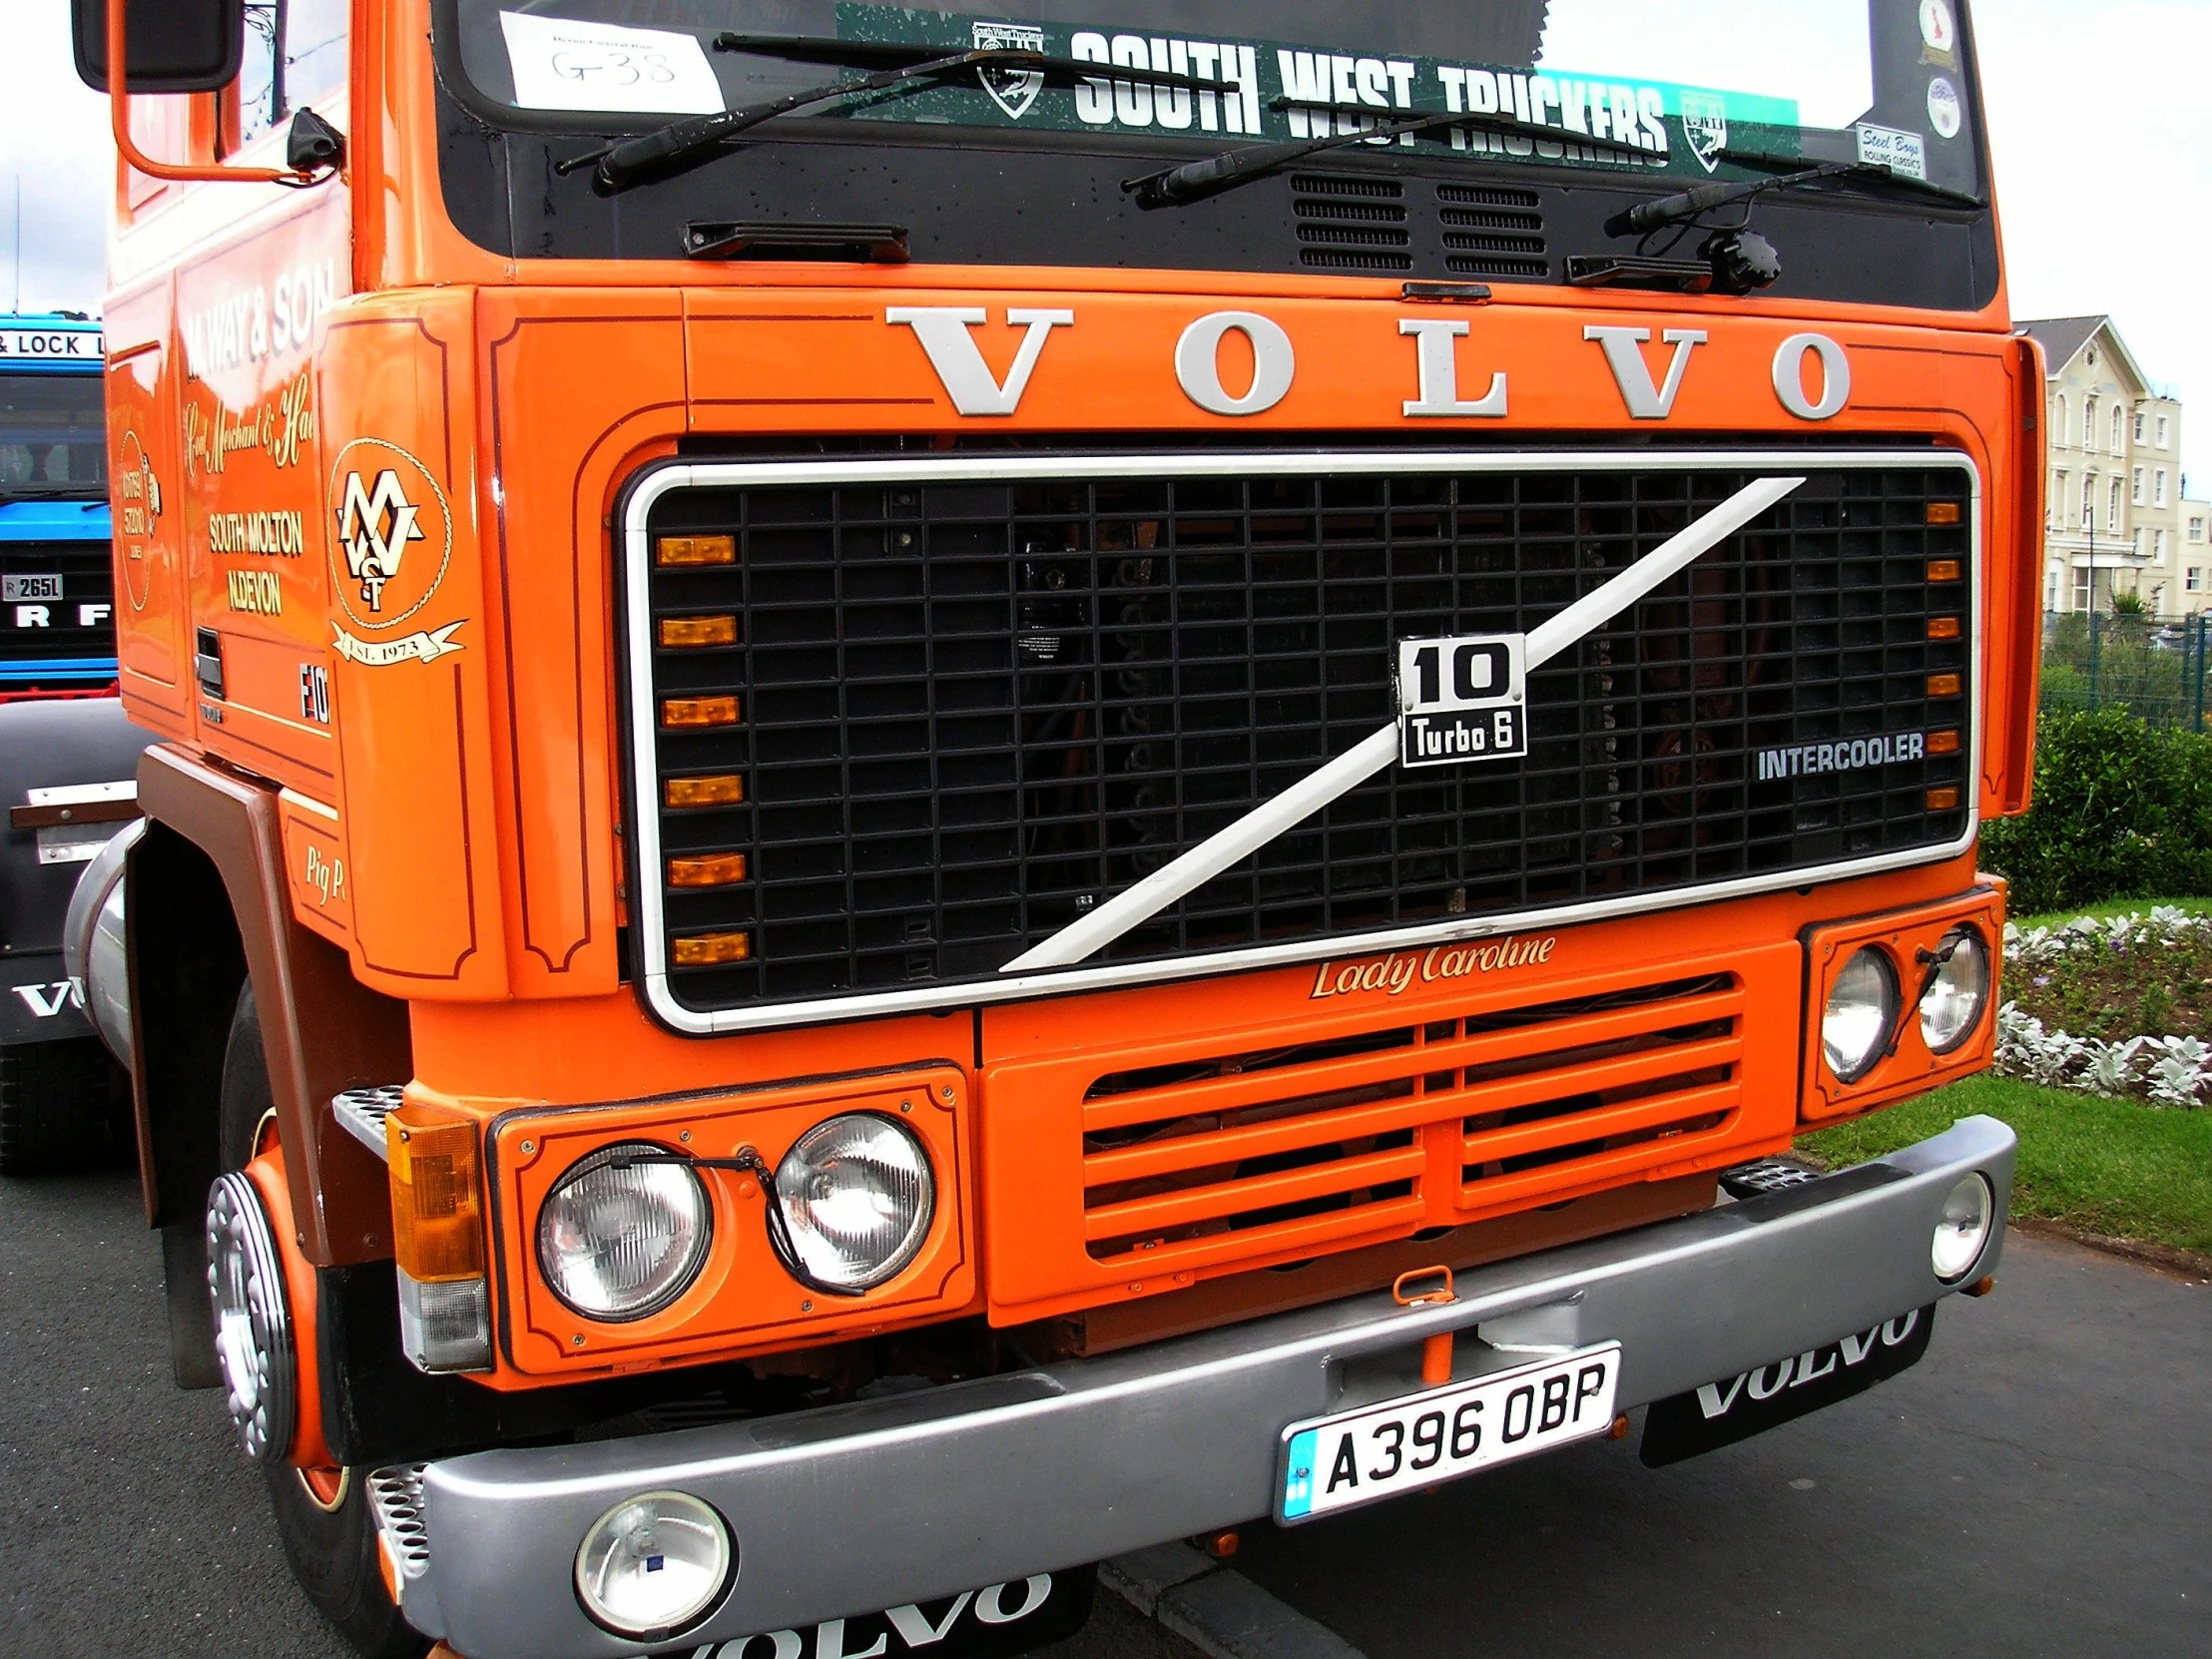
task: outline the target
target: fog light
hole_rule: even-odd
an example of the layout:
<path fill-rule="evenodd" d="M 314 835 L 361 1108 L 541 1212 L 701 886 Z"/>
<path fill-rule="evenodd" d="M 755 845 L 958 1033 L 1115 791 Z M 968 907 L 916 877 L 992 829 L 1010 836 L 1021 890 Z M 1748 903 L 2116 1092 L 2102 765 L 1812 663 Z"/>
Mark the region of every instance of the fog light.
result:
<path fill-rule="evenodd" d="M 576 1555 L 576 1591 L 587 1613 L 605 1628 L 640 1642 L 658 1640 L 694 1622 L 716 1601 L 729 1579 L 734 1553 L 729 1531 L 717 1511 L 701 1500 L 678 1491 L 653 1491 L 630 1497 L 607 1511 L 587 1531 Z"/>
<path fill-rule="evenodd" d="M 1896 974 L 1885 952 L 1868 945 L 1854 955 L 1834 983 L 1823 1014 L 1822 1031 L 1824 1057 L 1830 1071 L 1839 1082 L 1850 1083 L 1865 1075 L 1886 1049 L 1898 1010 L 1899 994 Z"/>
<path fill-rule="evenodd" d="M 1985 1004 L 1989 982 L 1988 952 L 1977 931 L 1964 925 L 1949 930 L 1934 954 L 1935 969 L 1921 998 L 1920 1018 L 1923 1037 L 1932 1053 L 1942 1054 L 1960 1045 L 1975 1027 Z"/>
<path fill-rule="evenodd" d="M 1979 1257 L 1988 1236 L 1992 1218 L 1993 1196 L 1987 1180 L 1978 1173 L 1967 1175 L 1956 1182 L 1945 1199 L 1942 1214 L 1935 1230 L 1932 1245 L 1932 1264 L 1936 1277 L 1946 1285 L 1962 1279 Z"/>
<path fill-rule="evenodd" d="M 549 1287 L 566 1306 L 588 1318 L 607 1322 L 641 1319 L 671 1304 L 692 1284 L 706 1260 L 712 1231 L 710 1203 L 699 1176 L 653 1143 L 620 1143 L 584 1158 L 560 1179 L 544 1202 L 537 1225 L 537 1259 Z M 625 1156 L 642 1156 L 655 1161 L 625 1164 Z"/>
<path fill-rule="evenodd" d="M 928 1160 L 917 1138 L 899 1123 L 874 1113 L 852 1113 L 830 1119 L 811 1130 L 790 1149 L 774 1173 L 775 1199 L 782 1225 L 779 1240 L 795 1273 L 817 1288 L 853 1295 L 888 1280 L 911 1260 L 927 1235 L 933 1211 L 933 1179 Z"/>

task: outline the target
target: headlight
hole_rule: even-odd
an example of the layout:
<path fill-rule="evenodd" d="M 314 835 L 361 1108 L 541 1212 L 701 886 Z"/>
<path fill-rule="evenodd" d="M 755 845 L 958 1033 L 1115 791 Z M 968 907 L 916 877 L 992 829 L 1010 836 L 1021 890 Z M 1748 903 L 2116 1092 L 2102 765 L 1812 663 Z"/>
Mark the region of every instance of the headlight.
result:
<path fill-rule="evenodd" d="M 1824 1010 L 1822 1032 L 1824 1055 L 1829 1069 L 1839 1082 L 1848 1084 L 1865 1075 L 1886 1048 L 1899 1007 L 1898 979 L 1885 952 L 1868 945 L 1855 954 L 1835 981 Z"/>
<path fill-rule="evenodd" d="M 1932 1053 L 1941 1054 L 1959 1045 L 1974 1028 L 1985 1003 L 1989 981 L 1989 956 L 1978 932 L 1969 926 L 1951 928 L 1937 947 L 1936 956 L 1942 958 L 1920 1001 L 1920 1018 L 1923 1037 Z"/>
<path fill-rule="evenodd" d="M 637 1320 L 668 1306 L 690 1286 L 705 1261 L 712 1233 L 710 1201 L 698 1176 L 681 1162 L 651 1162 L 618 1169 L 614 1161 L 626 1156 L 668 1157 L 664 1149 L 647 1143 L 623 1143 L 592 1154 L 567 1171 L 546 1199 L 537 1225 L 537 1258 L 548 1285 L 565 1305 L 587 1318 L 604 1321 Z"/>
<path fill-rule="evenodd" d="M 823 1290 L 848 1294 L 866 1290 L 890 1278 L 911 1260 L 927 1234 L 933 1211 L 933 1177 L 919 1140 L 898 1122 L 869 1112 L 832 1117 L 808 1132 L 788 1152 L 775 1172 L 775 1195 L 782 1222 L 782 1242 L 798 1275 Z"/>
<path fill-rule="evenodd" d="M 1979 1256 L 1989 1232 L 1993 1200 L 1991 1190 L 1984 1176 L 1972 1173 L 1957 1181 L 1946 1197 L 1942 1213 L 1933 1235 L 1932 1264 L 1937 1278 L 1947 1284 L 1962 1278 Z"/>
<path fill-rule="evenodd" d="M 718 1598 L 728 1579 L 734 1551 L 727 1527 L 711 1505 L 680 1491 L 653 1491 L 630 1497 L 606 1512 L 588 1530 L 576 1555 L 576 1590 L 589 1616 L 610 1630 L 640 1641 L 656 1640 L 695 1621 Z"/>

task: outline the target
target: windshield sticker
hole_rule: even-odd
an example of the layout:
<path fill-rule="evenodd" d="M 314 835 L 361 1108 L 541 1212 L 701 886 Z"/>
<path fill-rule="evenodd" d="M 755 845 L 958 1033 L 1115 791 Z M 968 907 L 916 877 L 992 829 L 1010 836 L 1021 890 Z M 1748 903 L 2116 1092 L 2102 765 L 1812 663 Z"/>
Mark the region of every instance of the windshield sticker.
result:
<path fill-rule="evenodd" d="M 963 49 L 1014 47 L 1101 65 L 1099 78 L 1048 89 L 1040 73 L 979 66 L 974 80 L 856 101 L 841 113 L 848 119 L 1239 136 L 1286 142 L 1369 133 L 1397 113 L 1427 111 L 1491 114 L 1560 132 L 1557 141 L 1469 129 L 1370 138 L 1371 144 L 1445 148 L 1518 160 L 1682 170 L 1691 160 L 1711 173 L 1734 125 L 1738 147 L 1797 154 L 1800 107 L 1793 100 L 1613 74 L 1439 61 L 1431 57 L 1340 53 L 1272 42 L 1200 39 L 1055 23 L 1027 25 L 840 0 L 835 12 L 839 39 Z M 1223 91 L 1155 86 L 1111 78 L 1114 65 L 1223 82 Z M 1574 143 L 1577 135 L 1631 147 L 1632 154 Z"/>
<path fill-rule="evenodd" d="M 1960 130 L 1962 117 L 1959 97 L 1951 82 L 1941 77 L 1932 80 L 1928 93 L 1927 104 L 1931 124 L 1938 136 L 1946 140 L 1954 138 Z"/>
<path fill-rule="evenodd" d="M 1857 129 L 1858 159 L 1863 162 L 1886 166 L 1899 175 L 1923 181 L 1928 179 L 1925 139 L 1919 134 L 1862 123 Z"/>
<path fill-rule="evenodd" d="M 514 103 L 519 107 L 551 110 L 709 114 L 726 107 L 719 83 L 698 39 L 693 34 L 539 16 L 502 10 L 500 17 L 514 82 Z"/>
<path fill-rule="evenodd" d="M 1956 24 L 1946 0 L 1921 0 L 1919 11 L 1920 30 L 1924 44 L 1922 62 L 1947 69 L 1955 69 Z"/>

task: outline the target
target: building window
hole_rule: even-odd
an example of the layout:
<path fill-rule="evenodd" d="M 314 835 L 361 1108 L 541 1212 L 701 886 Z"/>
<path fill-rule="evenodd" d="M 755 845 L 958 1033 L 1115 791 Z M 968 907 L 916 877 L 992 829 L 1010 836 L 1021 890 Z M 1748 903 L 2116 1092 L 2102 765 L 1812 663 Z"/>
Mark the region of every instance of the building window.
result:
<path fill-rule="evenodd" d="M 2091 573 L 2087 567 L 2077 567 L 2073 574 L 2073 608 L 2076 612 L 2091 610 Z"/>
<path fill-rule="evenodd" d="M 2123 453 L 2123 410 L 2116 404 L 2111 412 L 2111 435 L 2110 448 L 2114 454 Z"/>
<path fill-rule="evenodd" d="M 2162 561 L 2166 554 L 2166 531 L 2162 528 L 2152 529 L 2151 535 L 2152 541 L 2151 549 L 2153 561 Z"/>
<path fill-rule="evenodd" d="M 2188 566 L 2185 571 L 2185 590 L 2192 593 L 2202 591 L 2201 584 L 2202 569 L 2198 566 Z"/>
<path fill-rule="evenodd" d="M 2093 452 L 2095 448 L 2095 435 L 2094 426 L 2096 415 L 2096 405 L 2094 397 L 2085 397 L 2083 406 L 2080 441 L 2080 448 L 2087 452 Z"/>
<path fill-rule="evenodd" d="M 2153 477 L 2153 505 L 2159 507 L 2167 505 L 2167 471 L 2161 468 L 2155 471 Z"/>
<path fill-rule="evenodd" d="M 2131 477 L 2131 500 L 2133 504 L 2140 505 L 2144 503 L 2144 468 L 2138 467 L 2133 470 Z"/>
<path fill-rule="evenodd" d="M 2200 542 L 2204 539 L 2206 522 L 2204 516 L 2191 516 L 2188 522 L 2188 539 L 2193 542 Z"/>
<path fill-rule="evenodd" d="M 2054 400 L 2052 420 L 2052 441 L 2054 445 L 2063 446 L 2068 442 L 2067 417 L 2068 411 L 2067 400 L 2063 394 L 2058 394 Z"/>
<path fill-rule="evenodd" d="M 2140 443 L 2144 441 L 2145 415 L 2138 410 L 2133 419 L 2132 435 L 2135 442 Z"/>
<path fill-rule="evenodd" d="M 2155 428 L 2155 443 L 2157 448 L 2164 449 L 2169 448 L 2169 417 L 2161 413 L 2156 419 Z"/>
<path fill-rule="evenodd" d="M 2115 477 L 2110 482 L 2107 518 L 2107 530 L 2117 531 L 2120 523 L 2121 509 L 2121 481 Z"/>

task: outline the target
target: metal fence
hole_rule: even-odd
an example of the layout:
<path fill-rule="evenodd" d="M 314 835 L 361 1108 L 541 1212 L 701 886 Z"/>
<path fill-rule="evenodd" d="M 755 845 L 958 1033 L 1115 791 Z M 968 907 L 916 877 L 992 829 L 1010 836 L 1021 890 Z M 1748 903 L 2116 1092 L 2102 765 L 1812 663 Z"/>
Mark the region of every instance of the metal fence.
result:
<path fill-rule="evenodd" d="M 2150 725 L 2205 730 L 2208 701 L 2212 701 L 2211 618 L 2202 614 L 2168 620 L 2125 611 L 2044 614 L 2041 673 L 2041 708 L 2047 711 L 2123 706 Z"/>

